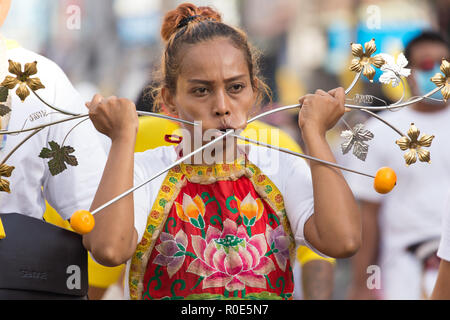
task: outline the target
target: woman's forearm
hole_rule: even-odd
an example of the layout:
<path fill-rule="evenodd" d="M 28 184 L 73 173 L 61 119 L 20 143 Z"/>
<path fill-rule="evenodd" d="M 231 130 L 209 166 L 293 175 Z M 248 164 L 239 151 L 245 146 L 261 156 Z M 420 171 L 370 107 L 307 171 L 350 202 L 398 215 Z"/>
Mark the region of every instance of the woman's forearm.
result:
<path fill-rule="evenodd" d="M 314 197 L 314 215 L 310 218 L 305 226 L 305 235 L 312 245 L 325 254 L 336 258 L 347 257 L 353 255 L 359 247 L 361 242 L 361 219 L 357 205 L 352 192 L 348 186 L 340 170 L 312 161 L 310 163 L 312 178 Z M 332 162 L 336 162 L 333 154 L 327 142 L 324 134 L 315 133 L 314 134 L 303 133 L 308 154 L 321 159 Z"/>
<path fill-rule="evenodd" d="M 83 242 L 85 246 L 99 263 L 110 266 L 122 264 L 130 258 L 135 249 L 137 241 L 137 234 L 134 227 L 134 210 L 133 193 L 125 197 L 95 214 L 96 224 L 92 232 L 84 236 Z M 131 136 L 129 137 L 121 137 L 113 140 L 108 158 L 101 181 L 91 207 L 91 211 L 97 208 L 120 194 L 133 187 L 134 175 L 134 153 L 135 137 Z"/>

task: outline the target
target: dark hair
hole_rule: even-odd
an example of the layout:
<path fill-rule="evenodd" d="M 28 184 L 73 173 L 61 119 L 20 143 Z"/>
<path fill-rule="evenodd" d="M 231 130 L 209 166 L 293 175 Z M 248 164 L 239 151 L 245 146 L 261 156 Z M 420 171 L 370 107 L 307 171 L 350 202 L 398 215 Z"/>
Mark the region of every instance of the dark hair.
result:
<path fill-rule="evenodd" d="M 265 95 L 271 96 L 269 87 L 261 80 L 259 73 L 258 61 L 259 55 L 249 42 L 246 33 L 235 27 L 222 23 L 221 15 L 210 7 L 198 7 L 189 3 L 183 3 L 174 10 L 168 12 L 164 18 L 161 30 L 161 35 L 162 39 L 165 43 L 165 49 L 161 61 L 160 71 L 155 80 L 156 86 L 152 86 L 152 94 L 154 97 L 154 109 L 158 111 L 162 103 L 161 90 L 164 87 L 168 88 L 173 95 L 176 91 L 176 84 L 180 66 L 179 61 L 182 55 L 182 48 L 187 44 L 195 44 L 219 37 L 223 37 L 229 39 L 234 46 L 243 51 L 248 67 L 253 89 L 258 91 L 258 96 L 257 103 L 261 102 Z"/>
<path fill-rule="evenodd" d="M 444 45 L 448 49 L 450 49 L 449 44 L 449 43 L 445 37 L 441 34 L 435 31 L 427 30 L 428 31 L 424 31 L 420 34 L 411 40 L 409 42 L 406 47 L 404 51 L 405 58 L 409 61 L 411 61 L 412 52 L 415 46 L 416 46 L 421 43 L 426 42 L 432 42 Z M 447 57 L 442 57 L 445 58 Z"/>

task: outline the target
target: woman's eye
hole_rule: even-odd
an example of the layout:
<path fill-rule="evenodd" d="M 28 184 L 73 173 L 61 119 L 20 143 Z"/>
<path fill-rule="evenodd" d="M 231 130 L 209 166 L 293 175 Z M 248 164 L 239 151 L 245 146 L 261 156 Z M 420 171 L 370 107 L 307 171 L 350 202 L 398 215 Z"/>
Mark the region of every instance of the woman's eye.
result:
<path fill-rule="evenodd" d="M 195 88 L 193 91 L 194 94 L 198 96 L 203 96 L 207 94 L 208 93 L 208 89 L 204 87 L 200 87 L 202 88 Z"/>
<path fill-rule="evenodd" d="M 229 90 L 230 90 L 230 92 L 234 93 L 238 93 L 244 89 L 244 85 L 242 84 L 235 84 L 231 86 Z"/>

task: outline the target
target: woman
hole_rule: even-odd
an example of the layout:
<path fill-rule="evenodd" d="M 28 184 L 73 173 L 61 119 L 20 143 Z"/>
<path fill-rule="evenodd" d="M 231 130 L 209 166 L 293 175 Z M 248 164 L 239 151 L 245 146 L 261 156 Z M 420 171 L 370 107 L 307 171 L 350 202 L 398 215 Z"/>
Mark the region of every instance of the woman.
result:
<path fill-rule="evenodd" d="M 234 140 L 215 153 L 216 158 L 229 157 L 238 151 L 232 163 L 223 163 L 223 158 L 208 166 L 206 159 L 212 151 L 204 150 L 199 164 L 182 164 L 131 194 L 96 214 L 96 226 L 90 234 L 84 236 L 84 245 L 102 265 L 113 266 L 127 262 L 127 288 L 132 299 L 160 299 L 164 298 L 219 299 L 230 297 L 267 299 L 292 298 L 293 285 L 291 263 L 296 243 L 310 245 L 325 255 L 341 258 L 353 255 L 359 247 L 361 235 L 360 219 L 356 203 L 340 171 L 314 162 L 309 167 L 302 159 L 253 145 L 243 151 Z M 203 134 L 212 129 L 244 129 L 251 110 L 262 97 L 265 87 L 258 77 L 256 58 L 243 31 L 222 23 L 220 15 L 209 7 L 197 7 L 191 4 L 182 4 L 165 16 L 161 32 L 166 47 L 162 58 L 161 87 L 157 88 L 157 103 L 164 105 L 168 112 L 188 121 L 201 121 Z M 103 177 L 92 205 L 91 211 L 135 185 L 142 182 L 188 153 L 185 146 L 157 148 L 134 156 L 133 151 L 138 125 L 135 107 L 130 101 L 113 97 L 105 99 L 97 94 L 88 105 L 91 119 L 98 130 L 111 138 L 112 144 Z M 344 112 L 344 89 L 338 88 L 327 93 L 321 90 L 300 99 L 303 106 L 299 114 L 299 124 L 309 155 L 329 161 L 335 160 L 325 138 L 326 131 L 334 126 Z M 194 135 L 194 128 L 186 126 L 186 130 Z"/>

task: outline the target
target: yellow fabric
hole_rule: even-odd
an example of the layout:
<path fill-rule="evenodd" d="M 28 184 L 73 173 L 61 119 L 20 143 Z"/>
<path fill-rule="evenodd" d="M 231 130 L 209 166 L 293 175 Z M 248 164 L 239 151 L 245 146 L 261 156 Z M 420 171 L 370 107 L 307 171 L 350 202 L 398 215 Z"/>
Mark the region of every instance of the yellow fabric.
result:
<path fill-rule="evenodd" d="M 17 42 L 13 40 L 7 39 L 5 40 L 6 44 L 6 48 L 9 50 L 19 47 L 19 46 L 18 42 Z"/>
<path fill-rule="evenodd" d="M 297 259 L 301 266 L 302 266 L 308 262 L 316 260 L 320 260 L 327 261 L 333 264 L 334 266 L 335 262 L 335 259 L 331 258 L 325 258 L 317 254 L 310 249 L 305 246 L 299 246 L 297 249 Z"/>
<path fill-rule="evenodd" d="M 106 267 L 99 264 L 92 259 L 90 255 L 88 255 L 88 273 L 89 285 L 101 288 L 106 288 L 113 284 L 117 282 L 121 274 L 123 269 L 123 265 L 121 266 L 110 268 L 112 267 Z M 66 220 L 63 220 L 60 216 L 51 206 L 47 204 L 46 211 L 44 215 L 44 218 L 47 222 L 66 229 L 73 231 L 74 230 L 70 227 L 70 223 Z"/>
<path fill-rule="evenodd" d="M 0 220 L 0 240 L 5 238 L 6 236 L 6 235 L 1 219 Z"/>

